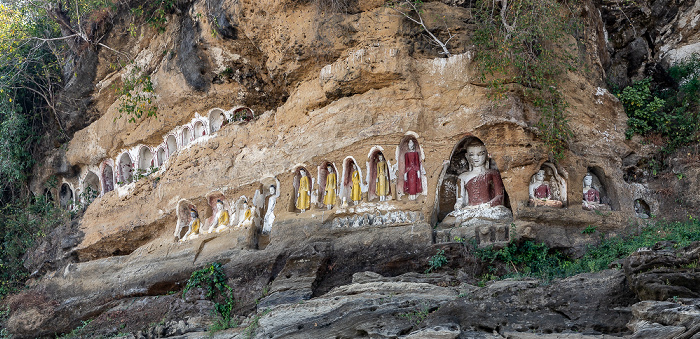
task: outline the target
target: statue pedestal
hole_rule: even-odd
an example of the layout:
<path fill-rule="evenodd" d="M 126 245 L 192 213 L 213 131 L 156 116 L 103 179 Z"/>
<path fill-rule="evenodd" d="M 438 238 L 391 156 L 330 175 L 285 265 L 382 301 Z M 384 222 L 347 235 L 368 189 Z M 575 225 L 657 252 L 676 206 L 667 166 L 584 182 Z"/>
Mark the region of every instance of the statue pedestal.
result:
<path fill-rule="evenodd" d="M 502 206 L 497 206 L 503 208 L 494 208 L 490 211 L 479 216 L 468 217 L 472 214 L 463 213 L 456 215 L 449 214 L 441 223 L 437 225 L 435 232 L 435 242 L 442 243 L 460 241 L 460 242 L 475 239 L 479 247 L 485 247 L 489 246 L 504 247 L 510 240 L 510 229 L 513 219 L 511 211 Z"/>

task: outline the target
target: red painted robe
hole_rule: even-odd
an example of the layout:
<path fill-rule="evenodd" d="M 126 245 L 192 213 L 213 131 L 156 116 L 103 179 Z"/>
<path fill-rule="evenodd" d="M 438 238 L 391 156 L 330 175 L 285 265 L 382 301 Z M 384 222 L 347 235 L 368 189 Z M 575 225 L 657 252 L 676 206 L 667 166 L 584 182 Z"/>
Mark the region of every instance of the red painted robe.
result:
<path fill-rule="evenodd" d="M 469 199 L 468 205 L 472 206 L 487 203 L 492 207 L 503 205 L 504 199 L 504 188 L 500 174 L 497 170 L 489 169 L 484 173 L 472 178 L 464 185 Z"/>
<path fill-rule="evenodd" d="M 549 186 L 545 184 L 543 184 L 539 186 L 534 190 L 534 194 L 535 198 L 542 199 L 547 199 L 551 196 L 551 192 Z"/>
<path fill-rule="evenodd" d="M 405 172 L 407 177 L 404 183 L 404 194 L 415 195 L 422 192 L 422 183 L 418 175 L 420 168 L 420 160 L 418 152 L 408 152 L 404 154 L 405 160 Z"/>
<path fill-rule="evenodd" d="M 592 188 L 585 193 L 584 194 L 584 201 L 591 202 L 600 203 L 600 195 L 598 191 Z"/>

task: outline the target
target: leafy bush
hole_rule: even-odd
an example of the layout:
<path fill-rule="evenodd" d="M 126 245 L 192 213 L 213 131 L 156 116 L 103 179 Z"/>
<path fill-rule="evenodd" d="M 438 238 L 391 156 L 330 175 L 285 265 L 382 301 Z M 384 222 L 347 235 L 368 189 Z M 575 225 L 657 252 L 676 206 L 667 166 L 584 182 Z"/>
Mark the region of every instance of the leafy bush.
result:
<path fill-rule="evenodd" d="M 665 88 L 660 86 L 654 86 L 651 78 L 646 78 L 618 91 L 613 91 L 623 105 L 628 116 L 628 127 L 625 137 L 630 138 L 635 134 L 646 136 L 653 134 L 660 134 L 666 141 L 665 151 L 671 152 L 682 146 L 699 141 L 698 132 L 700 125 L 700 55 L 694 53 L 691 57 L 670 67 L 668 73 L 675 83 L 672 87 Z"/>
<path fill-rule="evenodd" d="M 568 105 L 559 89 L 563 74 L 568 70 L 573 70 L 575 58 L 566 50 L 565 41 L 580 25 L 573 15 L 563 15 L 568 9 L 561 3 L 554 0 L 519 0 L 503 1 L 477 0 L 473 10 L 477 26 L 472 39 L 477 51 L 475 58 L 483 80 L 493 89 L 495 98 L 500 98 L 516 84 L 522 86 L 525 97 L 541 115 L 537 125 L 539 135 L 556 158 L 563 158 L 567 143 L 573 134 L 569 125 L 566 110 Z"/>
<path fill-rule="evenodd" d="M 197 287 L 203 288 L 206 292 L 206 298 L 215 302 L 215 310 L 222 319 L 216 322 L 216 327 L 220 329 L 228 328 L 235 325 L 231 320 L 232 312 L 235 302 L 232 287 L 228 285 L 226 276 L 224 272 L 223 267 L 220 263 L 213 263 L 200 270 L 194 271 L 189 279 L 183 292 L 183 298 L 190 289 Z"/>
<path fill-rule="evenodd" d="M 0 252 L 0 298 L 19 289 L 30 273 L 24 268 L 22 258 L 28 249 L 32 247 L 37 239 L 41 238 L 51 229 L 69 220 L 68 212 L 60 208 L 43 196 L 39 196 L 30 203 L 18 202 L 4 205 L 0 209 Z"/>
<path fill-rule="evenodd" d="M 557 251 L 549 249 L 545 244 L 538 244 L 531 241 L 526 241 L 522 243 L 511 242 L 505 248 L 498 250 L 491 248 L 475 250 L 477 257 L 486 262 L 489 278 L 498 278 L 499 266 L 503 272 L 499 278 L 514 277 L 534 277 L 546 280 L 571 276 L 577 274 L 587 272 L 594 272 L 606 269 L 615 261 L 624 257 L 641 248 L 650 247 L 661 241 L 669 241 L 674 242 L 677 249 L 687 246 L 695 241 L 700 241 L 700 221 L 696 217 L 684 222 L 675 222 L 659 221 L 644 228 L 640 231 L 630 234 L 605 238 L 598 245 L 589 245 L 586 252 L 580 259 L 572 259 Z"/>
<path fill-rule="evenodd" d="M 446 256 L 444 255 L 445 251 L 441 249 L 439 250 L 438 250 L 436 254 L 432 256 L 429 260 L 429 267 L 425 272 L 426 274 L 429 273 L 434 270 L 438 269 L 446 264 L 447 264 L 448 260 Z"/>

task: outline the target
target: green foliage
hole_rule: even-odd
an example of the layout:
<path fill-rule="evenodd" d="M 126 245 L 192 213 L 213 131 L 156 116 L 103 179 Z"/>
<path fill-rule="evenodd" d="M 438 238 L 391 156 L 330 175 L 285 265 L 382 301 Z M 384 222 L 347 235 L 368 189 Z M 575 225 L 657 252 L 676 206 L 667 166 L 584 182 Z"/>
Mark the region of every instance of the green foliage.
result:
<path fill-rule="evenodd" d="M 402 313 L 397 316 L 408 319 L 414 326 L 418 326 L 427 317 L 430 312 L 429 304 L 423 302 L 420 309 L 416 311 L 412 312 Z"/>
<path fill-rule="evenodd" d="M 630 234 L 602 239 L 599 244 L 589 246 L 585 254 L 580 259 L 571 259 L 556 251 L 550 249 L 544 244 L 537 244 L 531 241 L 520 243 L 511 242 L 504 249 L 496 250 L 491 248 L 475 250 L 477 257 L 488 263 L 488 271 L 482 280 L 488 280 L 511 277 L 534 277 L 546 280 L 550 280 L 555 278 L 566 277 L 585 272 L 594 272 L 606 269 L 615 261 L 629 255 L 640 248 L 651 247 L 659 241 L 669 241 L 674 242 L 677 249 L 690 245 L 693 241 L 700 241 L 700 220 L 691 217 L 687 222 L 676 222 L 658 221 L 640 230 Z M 500 266 L 505 273 L 497 272 Z"/>
<path fill-rule="evenodd" d="M 223 267 L 220 263 L 213 263 L 200 270 L 194 271 L 189 279 L 183 292 L 183 298 L 190 289 L 197 287 L 203 288 L 206 292 L 206 298 L 215 302 L 215 310 L 221 318 L 219 325 L 226 323 L 229 329 L 235 323 L 231 321 L 232 310 L 235 305 L 235 301 L 233 293 L 233 289 L 227 282 L 227 278 L 224 272 Z"/>
<path fill-rule="evenodd" d="M 122 86 L 115 86 L 116 93 L 120 101 L 118 110 L 120 114 L 119 119 L 123 114 L 127 114 L 129 123 L 135 123 L 137 119 L 141 119 L 145 115 L 148 117 L 157 117 L 157 106 L 153 104 L 153 99 L 155 95 L 154 87 L 149 75 L 142 74 L 140 67 L 134 65 L 130 73 L 125 79 Z"/>
<path fill-rule="evenodd" d="M 666 142 L 664 151 L 671 152 L 682 146 L 699 141 L 698 132 L 700 125 L 700 55 L 694 53 L 692 56 L 670 67 L 668 73 L 674 81 L 676 86 L 665 88 L 653 85 L 651 78 L 646 78 L 620 90 L 612 91 L 621 101 L 629 118 L 626 135 L 629 139 L 635 134 L 646 136 L 657 134 L 664 138 Z"/>
<path fill-rule="evenodd" d="M 44 237 L 47 232 L 70 219 L 68 212 L 60 208 L 43 196 L 40 196 L 29 202 L 17 201 L 0 207 L 0 299 L 6 295 L 17 290 L 22 287 L 28 273 L 23 264 L 22 258 L 28 249 L 32 247 L 37 239 Z"/>
<path fill-rule="evenodd" d="M 580 25 L 573 15 L 563 15 L 568 8 L 556 0 L 521 0 L 501 1 L 479 0 L 475 2 L 474 15 L 477 25 L 472 40 L 476 48 L 475 60 L 481 72 L 481 79 L 486 82 L 492 90 L 494 99 L 500 99 L 515 85 L 522 86 L 524 97 L 541 114 L 537 125 L 539 135 L 548 146 L 554 157 L 559 159 L 563 158 L 567 143 L 573 134 L 569 125 L 566 110 L 568 106 L 559 88 L 566 71 L 574 69 L 575 58 L 567 52 L 565 44 L 569 35 L 573 33 Z"/>
<path fill-rule="evenodd" d="M 429 260 L 429 267 L 425 272 L 426 274 L 429 273 L 434 270 L 438 269 L 446 264 L 447 264 L 448 260 L 446 256 L 445 255 L 445 251 L 441 249 L 439 250 L 438 250 L 436 254 L 432 256 Z"/>
<path fill-rule="evenodd" d="M 91 320 L 84 321 L 77 327 L 70 332 L 63 335 L 57 338 L 64 339 L 79 338 L 83 337 L 86 333 L 83 333 L 83 330 L 92 322 L 92 318 Z"/>
<path fill-rule="evenodd" d="M 262 317 L 263 316 L 267 314 L 272 310 L 268 309 L 265 309 L 262 313 L 258 314 L 255 315 L 248 326 L 246 328 L 243 333 L 246 339 L 254 338 L 253 337 L 255 332 L 259 327 L 259 321 Z"/>
<path fill-rule="evenodd" d="M 580 232 L 583 234 L 591 234 L 595 233 L 597 227 L 595 226 L 590 225 L 585 228 L 585 229 Z"/>

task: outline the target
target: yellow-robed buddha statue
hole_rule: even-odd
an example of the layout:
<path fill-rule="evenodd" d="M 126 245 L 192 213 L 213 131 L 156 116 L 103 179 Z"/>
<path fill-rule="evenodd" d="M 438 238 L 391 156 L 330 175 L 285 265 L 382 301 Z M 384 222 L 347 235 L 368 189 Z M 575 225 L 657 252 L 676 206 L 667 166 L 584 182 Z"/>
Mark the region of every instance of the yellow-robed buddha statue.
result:
<path fill-rule="evenodd" d="M 378 159 L 376 173 L 376 195 L 380 197 L 380 201 L 385 201 L 390 194 L 391 193 L 390 189 L 388 165 L 382 154 L 379 154 Z"/>
<path fill-rule="evenodd" d="M 299 182 L 299 187 L 297 195 L 296 207 L 303 212 L 310 208 L 310 186 L 309 179 L 307 175 L 305 170 L 301 169 L 300 172 L 301 176 Z"/>
<path fill-rule="evenodd" d="M 359 171 L 356 164 L 353 164 L 352 181 L 351 195 L 351 199 L 356 205 L 360 200 L 361 202 L 361 197 L 362 193 L 361 192 Z"/>
<path fill-rule="evenodd" d="M 335 172 L 333 171 L 333 167 L 329 165 L 327 168 L 328 172 L 326 179 L 325 191 L 323 201 L 324 205 L 326 205 L 327 209 L 331 209 L 336 202 L 336 198 L 337 176 Z"/>

